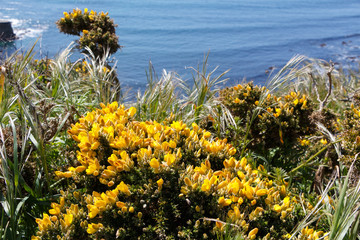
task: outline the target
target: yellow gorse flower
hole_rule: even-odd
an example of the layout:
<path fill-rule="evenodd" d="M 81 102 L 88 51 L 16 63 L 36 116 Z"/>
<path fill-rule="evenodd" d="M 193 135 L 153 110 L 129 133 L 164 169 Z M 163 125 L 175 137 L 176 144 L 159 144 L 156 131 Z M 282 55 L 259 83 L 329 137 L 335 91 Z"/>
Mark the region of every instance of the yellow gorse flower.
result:
<path fill-rule="evenodd" d="M 161 177 L 157 182 L 159 192 L 160 190 L 161 192 L 162 188 L 164 181 Z"/>
<path fill-rule="evenodd" d="M 151 158 L 150 165 L 151 167 L 155 169 L 158 169 L 160 166 L 160 164 L 158 160 L 154 158 L 152 160 Z"/>
<path fill-rule="evenodd" d="M 117 187 L 118 190 L 123 193 L 127 195 L 130 195 L 131 194 L 127 185 L 122 181 Z"/>
<path fill-rule="evenodd" d="M 52 203 L 49 212 L 51 216 L 44 214 L 42 219 L 36 219 L 40 232 L 55 229 L 61 225 L 64 231 L 73 231 L 71 225 L 80 222 L 80 227 L 90 235 L 109 227 L 99 222 L 105 217 L 120 215 L 130 219 L 135 217 L 137 222 L 149 217 L 149 207 L 146 203 L 130 202 L 144 192 L 157 198 L 165 193 L 172 184 L 179 184 L 180 192 L 176 193 L 180 197 L 188 197 L 195 192 L 202 192 L 210 198 L 214 198 L 215 207 L 220 209 L 224 216 L 219 217 L 219 221 L 236 223 L 245 231 L 249 239 L 255 239 L 258 230 L 249 228 L 249 222 L 261 218 L 264 212 L 270 213 L 279 218 L 286 218 L 292 215 L 294 200 L 290 198 L 286 188 L 279 183 L 268 179 L 261 174 L 265 167 L 254 168 L 245 157 L 239 160 L 233 157 L 237 150 L 224 139 L 212 138 L 211 133 L 201 128 L 194 123 L 190 129 L 183 122 L 179 121 L 168 124 L 154 121 L 140 122 L 133 120 L 137 110 L 133 108 L 127 109 L 116 102 L 107 105 L 101 104 L 101 108 L 88 113 L 68 130 L 69 135 L 76 141 L 78 147 L 77 156 L 78 166 L 69 167 L 67 172 L 54 172 L 60 178 L 73 178 L 76 182 L 80 179 L 91 179 L 91 183 L 100 186 L 102 190 L 89 193 L 83 193 L 79 190 L 73 192 L 65 202 L 65 193 L 60 199 L 59 203 Z M 147 175 L 153 177 L 139 187 L 131 185 L 132 177 L 126 177 L 135 172 L 141 176 L 144 170 Z M 176 183 L 167 181 L 166 176 L 177 171 L 180 177 Z M 204 209 L 196 203 L 191 208 L 198 214 L 202 214 Z M 69 199 L 78 201 L 78 204 L 73 204 L 69 207 Z M 191 164 L 183 157 L 191 154 Z M 223 225 L 214 223 L 215 227 L 222 229 Z M 275 113 L 283 113 L 276 109 Z"/>
<path fill-rule="evenodd" d="M 176 160 L 176 156 L 174 154 L 168 153 L 170 154 L 166 154 L 164 157 L 165 163 L 166 161 L 167 166 L 171 166 L 175 161 Z"/>
<path fill-rule="evenodd" d="M 49 215 L 44 213 L 43 215 L 43 219 L 39 219 L 38 217 L 36 220 L 36 224 L 37 222 L 40 231 L 46 231 L 48 227 L 50 227 L 52 222 L 51 221 Z"/>
<path fill-rule="evenodd" d="M 258 228 L 255 228 L 251 230 L 248 235 L 248 238 L 252 240 L 253 239 L 255 239 L 256 235 L 258 232 Z"/>
<path fill-rule="evenodd" d="M 72 224 L 74 217 L 70 212 L 69 214 L 65 214 L 64 217 L 65 226 L 68 227 Z"/>
<path fill-rule="evenodd" d="M 87 232 L 90 234 L 92 234 L 96 232 L 102 227 L 104 226 L 100 223 L 96 224 L 94 223 L 92 223 L 88 225 Z"/>
<path fill-rule="evenodd" d="M 327 234 L 322 231 L 317 231 L 307 226 L 306 228 L 302 229 L 299 237 L 301 238 L 299 239 L 305 239 L 314 240 L 319 239 L 325 235 Z M 327 236 L 324 238 L 323 239 L 327 240 L 328 238 L 328 236 Z"/>

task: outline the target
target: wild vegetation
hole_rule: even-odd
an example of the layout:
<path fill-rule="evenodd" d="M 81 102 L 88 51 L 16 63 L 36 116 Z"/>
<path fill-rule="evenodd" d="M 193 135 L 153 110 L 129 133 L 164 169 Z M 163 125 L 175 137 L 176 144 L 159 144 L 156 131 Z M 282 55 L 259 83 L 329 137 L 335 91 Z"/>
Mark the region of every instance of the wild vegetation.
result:
<path fill-rule="evenodd" d="M 92 31 L 91 23 L 110 27 L 97 40 L 79 41 L 84 57 L 74 62 L 69 59 L 75 49 L 73 43 L 53 59 L 36 59 L 33 48 L 23 54 L 17 52 L 4 61 L 0 68 L 0 204 L 0 238 L 5 239 L 243 239 L 358 239 L 360 190 L 359 176 L 360 166 L 358 158 L 359 148 L 360 103 L 358 94 L 360 73 L 356 71 L 344 71 L 330 63 L 301 56 L 294 57 L 261 87 L 248 82 L 221 89 L 225 74 L 207 70 L 207 55 L 202 66 L 190 69 L 194 75 L 192 81 L 185 81 L 177 73 L 164 71 L 159 80 L 150 64 L 146 90 L 131 101 L 125 101 L 124 93 L 116 74 L 116 66 L 110 64 L 111 54 L 119 47 L 112 20 L 104 13 L 76 9 L 71 13 L 66 13 L 57 23 L 62 32 L 87 35 Z M 115 41 L 107 44 L 101 42 L 109 36 Z"/>

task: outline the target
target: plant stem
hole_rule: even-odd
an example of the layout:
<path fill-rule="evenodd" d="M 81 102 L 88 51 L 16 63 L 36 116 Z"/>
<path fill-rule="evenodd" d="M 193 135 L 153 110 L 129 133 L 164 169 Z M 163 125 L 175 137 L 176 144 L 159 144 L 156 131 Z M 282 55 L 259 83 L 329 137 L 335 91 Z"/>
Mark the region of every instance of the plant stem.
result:
<path fill-rule="evenodd" d="M 296 172 L 296 171 L 304 166 L 305 166 L 315 158 L 327 149 L 329 146 L 337 143 L 341 141 L 339 139 L 338 141 L 329 143 L 329 144 L 324 147 L 315 154 L 312 156 L 307 160 L 303 163 L 290 171 L 289 174 Z"/>

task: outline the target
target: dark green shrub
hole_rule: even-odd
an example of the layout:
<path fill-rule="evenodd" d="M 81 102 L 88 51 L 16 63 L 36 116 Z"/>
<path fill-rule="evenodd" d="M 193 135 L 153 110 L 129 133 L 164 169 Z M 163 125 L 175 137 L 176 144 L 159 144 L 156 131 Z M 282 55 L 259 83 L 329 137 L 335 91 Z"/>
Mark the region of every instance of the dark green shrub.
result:
<path fill-rule="evenodd" d="M 154 121 L 140 122 L 133 120 L 135 108 L 126 109 L 115 102 L 91 112 L 81 119 L 68 131 L 74 140 L 78 142 L 77 163 L 54 173 L 60 178 L 68 178 L 70 184 L 66 191 L 62 191 L 59 203 L 53 202 L 48 214 L 37 220 L 39 231 L 33 239 L 170 239 L 214 239 L 218 232 L 222 231 L 226 223 L 235 224 L 246 239 L 265 238 L 283 239 L 292 228 L 298 217 L 300 206 L 297 198 L 290 195 L 285 181 L 272 181 L 262 175 L 263 167 L 253 168 L 244 157 L 240 161 L 232 157 L 236 151 L 226 140 L 212 139 L 211 134 L 194 123 L 191 129 L 181 122 L 166 123 L 160 124 Z"/>
<path fill-rule="evenodd" d="M 108 13 L 98 13 L 92 10 L 89 12 L 86 8 L 83 13 L 80 9 L 74 9 L 73 12 L 64 12 L 64 17 L 57 21 L 56 23 L 60 31 L 67 34 L 75 35 L 80 36 L 79 43 L 79 48 L 85 51 L 85 47 L 89 47 L 95 56 L 101 56 L 104 54 L 104 50 L 107 49 L 111 55 L 114 53 L 121 47 L 118 43 L 118 37 L 115 33 L 115 28 L 116 26 L 113 21 L 108 15 Z"/>

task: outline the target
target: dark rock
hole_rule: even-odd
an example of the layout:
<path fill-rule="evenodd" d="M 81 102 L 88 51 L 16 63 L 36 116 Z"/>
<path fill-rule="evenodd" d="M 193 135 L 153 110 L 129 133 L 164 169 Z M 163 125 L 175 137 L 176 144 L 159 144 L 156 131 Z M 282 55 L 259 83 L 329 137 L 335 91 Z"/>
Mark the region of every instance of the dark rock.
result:
<path fill-rule="evenodd" d="M 15 40 L 15 35 L 12 28 L 11 23 L 11 22 L 4 20 L 0 20 L 0 41 L 10 41 Z"/>
<path fill-rule="evenodd" d="M 347 58 L 347 59 L 354 60 L 357 58 L 354 56 L 350 56 L 348 57 Z"/>

